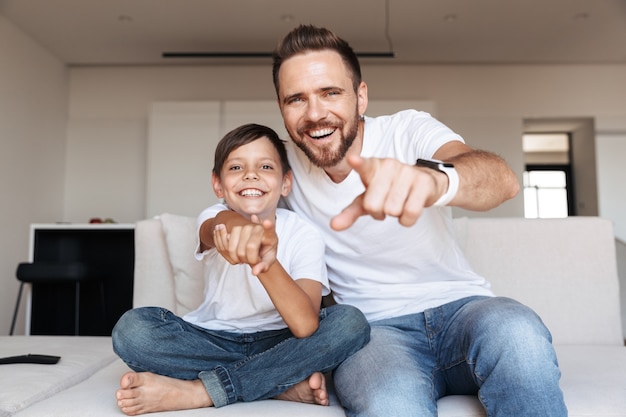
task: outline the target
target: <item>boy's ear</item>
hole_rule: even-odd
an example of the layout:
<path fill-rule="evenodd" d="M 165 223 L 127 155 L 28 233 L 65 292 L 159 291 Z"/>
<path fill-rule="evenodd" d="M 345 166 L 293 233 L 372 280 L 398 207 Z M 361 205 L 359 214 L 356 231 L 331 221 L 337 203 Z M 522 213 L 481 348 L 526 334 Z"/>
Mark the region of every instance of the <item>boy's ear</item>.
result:
<path fill-rule="evenodd" d="M 281 189 L 281 194 L 283 197 L 287 196 L 290 192 L 291 190 L 293 177 L 292 176 L 292 171 L 288 171 L 283 177 L 283 179 Z"/>
<path fill-rule="evenodd" d="M 224 194 L 220 178 L 213 172 L 212 175 L 212 184 L 215 195 L 220 199 L 224 197 Z"/>

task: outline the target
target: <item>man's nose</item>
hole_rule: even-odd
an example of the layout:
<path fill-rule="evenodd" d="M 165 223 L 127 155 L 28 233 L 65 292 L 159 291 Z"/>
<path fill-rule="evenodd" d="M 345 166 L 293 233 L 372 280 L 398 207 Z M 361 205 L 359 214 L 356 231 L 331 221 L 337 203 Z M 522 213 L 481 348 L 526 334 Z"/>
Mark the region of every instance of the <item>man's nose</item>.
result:
<path fill-rule="evenodd" d="M 327 110 L 325 106 L 322 101 L 317 98 L 311 98 L 307 103 L 306 113 L 308 120 L 315 121 L 321 120 L 326 118 L 327 114 Z"/>

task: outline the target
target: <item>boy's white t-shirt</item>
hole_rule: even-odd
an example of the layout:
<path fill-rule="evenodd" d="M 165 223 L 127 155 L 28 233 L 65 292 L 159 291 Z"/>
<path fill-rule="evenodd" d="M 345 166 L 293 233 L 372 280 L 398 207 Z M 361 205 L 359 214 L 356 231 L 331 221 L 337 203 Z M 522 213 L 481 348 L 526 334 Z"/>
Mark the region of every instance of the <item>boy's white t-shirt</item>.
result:
<path fill-rule="evenodd" d="M 205 299 L 197 309 L 185 315 L 184 320 L 207 329 L 229 331 L 239 333 L 251 333 L 261 331 L 282 329 L 287 327 L 276 309 L 258 278 L 252 274 L 250 265 L 231 265 L 213 248 L 202 253 L 196 252 L 196 258 L 203 261 L 205 278 Z M 312 226 L 293 212 L 279 208 L 276 214 L 276 230 L 279 240 L 277 252 L 277 259 L 294 280 L 305 278 L 320 282 L 323 288 L 322 294 L 326 296 L 329 292 L 327 273 L 324 261 L 324 243 L 320 233 Z M 199 227 L 206 220 L 213 217 L 219 212 L 229 208 L 224 204 L 217 204 L 204 210 L 198 217 L 198 249 L 199 247 Z"/>
<path fill-rule="evenodd" d="M 365 190 L 358 174 L 354 171 L 340 184 L 333 183 L 323 170 L 313 165 L 300 149 L 289 140 L 287 148 L 294 179 L 292 191 L 286 199 L 290 208 L 316 225 L 322 232 L 326 246 L 326 261 L 333 295 L 337 302 L 354 305 L 371 321 L 420 312 L 467 296 L 478 295 L 492 296 L 488 282 L 473 271 L 455 240 L 450 207 L 433 207 L 425 209 L 416 224 L 410 228 L 400 225 L 397 218 L 388 216 L 383 222 L 363 215 L 347 230 L 338 232 L 330 229 L 330 220 Z M 440 146 L 450 141 L 464 141 L 461 137 L 426 113 L 408 109 L 392 115 L 373 118 L 365 117 L 362 157 L 394 158 L 411 165 L 419 158 L 430 159 Z"/>

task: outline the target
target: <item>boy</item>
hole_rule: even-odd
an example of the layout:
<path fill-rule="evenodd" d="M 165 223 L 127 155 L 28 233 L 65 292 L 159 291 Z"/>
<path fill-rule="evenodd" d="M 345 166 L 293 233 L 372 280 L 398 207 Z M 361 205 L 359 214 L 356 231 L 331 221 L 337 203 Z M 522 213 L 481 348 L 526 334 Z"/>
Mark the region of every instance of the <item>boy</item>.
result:
<path fill-rule="evenodd" d="M 196 258 L 205 260 L 205 300 L 198 308 L 181 318 L 164 309 L 148 307 L 131 310 L 120 319 L 113 332 L 114 351 L 135 371 L 124 375 L 116 395 L 120 409 L 129 416 L 150 412 L 212 406 L 219 407 L 237 402 L 271 398 L 329 405 L 323 374 L 332 370 L 369 341 L 369 325 L 360 311 L 350 306 L 334 306 L 320 310 L 321 297 L 329 292 L 324 257 L 324 244 L 318 232 L 294 213 L 277 207 L 279 199 L 290 192 L 292 179 L 284 144 L 272 129 L 257 124 L 248 124 L 231 131 L 217 145 L 212 180 L 214 193 L 225 202 L 205 209 L 199 216 L 199 242 Z M 251 252 L 248 247 L 261 248 Z"/>

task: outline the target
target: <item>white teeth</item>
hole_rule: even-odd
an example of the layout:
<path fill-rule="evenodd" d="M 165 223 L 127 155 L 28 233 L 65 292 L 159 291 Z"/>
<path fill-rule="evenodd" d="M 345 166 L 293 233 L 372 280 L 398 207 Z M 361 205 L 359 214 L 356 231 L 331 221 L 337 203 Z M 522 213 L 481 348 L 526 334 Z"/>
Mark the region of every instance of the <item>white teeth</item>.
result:
<path fill-rule="evenodd" d="M 325 129 L 317 130 L 310 133 L 310 136 L 314 138 L 317 138 L 329 135 L 333 133 L 334 131 L 334 129 L 328 128 Z"/>
<path fill-rule="evenodd" d="M 260 190 L 254 189 L 246 189 L 240 192 L 240 194 L 243 196 L 250 197 L 258 197 L 263 195 L 263 194 Z"/>

